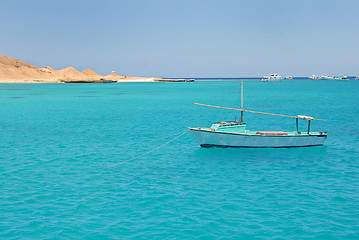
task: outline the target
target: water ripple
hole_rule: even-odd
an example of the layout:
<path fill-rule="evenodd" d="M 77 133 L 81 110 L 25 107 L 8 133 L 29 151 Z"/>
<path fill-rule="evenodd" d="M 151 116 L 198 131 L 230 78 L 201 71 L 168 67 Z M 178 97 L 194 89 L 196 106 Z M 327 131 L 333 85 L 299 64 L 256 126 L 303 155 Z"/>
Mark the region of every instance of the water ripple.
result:
<path fill-rule="evenodd" d="M 107 166 L 130 159 L 154 148 L 166 141 L 143 143 L 166 136 L 192 125 L 203 125 L 218 120 L 218 113 L 192 107 L 192 103 L 199 99 L 208 102 L 227 99 L 222 92 L 232 92 L 234 83 L 216 82 L 203 82 L 190 85 L 178 85 L 120 84 L 96 86 L 96 92 L 92 85 L 29 85 L 28 95 L 42 92 L 23 101 L 10 98 L 15 93 L 3 91 L 5 97 L 0 116 L 0 179 L 2 196 L 0 200 L 0 239 L 46 239 L 50 238 L 87 239 L 334 239 L 359 239 L 359 215 L 358 211 L 359 187 L 359 172 L 357 134 L 337 130 L 338 122 L 332 120 L 325 123 L 330 135 L 325 146 L 299 149 L 236 149 L 200 148 L 188 133 L 163 148 L 135 160 L 104 171 L 98 171 Z M 246 89 L 252 97 L 248 101 L 248 106 L 269 101 L 275 92 L 284 99 L 282 109 L 288 109 L 297 101 L 292 95 L 305 84 L 310 85 L 300 104 L 295 104 L 300 110 L 316 111 L 325 119 L 341 108 L 341 129 L 357 129 L 357 83 L 351 81 L 345 86 L 337 82 L 299 83 L 295 82 L 264 86 L 259 82 L 251 82 Z M 274 124 L 248 115 L 248 125 L 269 128 Z M 321 108 L 311 104 L 318 96 L 316 89 L 328 89 L 322 93 Z M 267 103 L 275 113 L 277 104 Z M 88 94 L 94 92 L 100 97 L 94 99 Z M 338 106 L 332 103 L 333 99 L 341 99 Z M 124 93 L 119 101 L 118 93 Z"/>

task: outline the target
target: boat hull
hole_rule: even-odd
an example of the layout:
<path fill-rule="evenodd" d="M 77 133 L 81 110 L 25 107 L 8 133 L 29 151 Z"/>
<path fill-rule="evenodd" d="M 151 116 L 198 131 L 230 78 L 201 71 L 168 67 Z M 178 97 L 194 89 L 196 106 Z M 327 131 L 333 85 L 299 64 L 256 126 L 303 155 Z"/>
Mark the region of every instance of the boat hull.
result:
<path fill-rule="evenodd" d="M 209 131 L 205 130 L 195 129 L 190 129 L 190 132 L 200 145 L 202 147 L 232 147 L 255 148 L 282 148 L 297 147 L 318 146 L 323 145 L 327 135 L 308 135 L 286 136 L 274 136 L 252 135 L 240 134 L 236 133 L 216 132 Z"/>

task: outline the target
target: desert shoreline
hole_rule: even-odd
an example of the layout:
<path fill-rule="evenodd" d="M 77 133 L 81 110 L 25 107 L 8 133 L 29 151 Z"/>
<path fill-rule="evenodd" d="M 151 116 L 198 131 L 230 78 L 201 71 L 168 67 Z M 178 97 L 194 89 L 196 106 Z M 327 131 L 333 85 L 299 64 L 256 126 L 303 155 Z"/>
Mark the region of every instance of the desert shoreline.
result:
<path fill-rule="evenodd" d="M 81 72 L 71 66 L 64 69 L 57 70 L 49 66 L 43 67 L 41 68 L 15 58 L 2 55 L 0 55 L 0 83 L 74 83 L 100 83 L 123 82 L 152 82 L 161 81 L 163 78 L 151 77 L 136 77 L 121 75 L 113 71 L 107 75 L 101 75 L 89 68 L 84 70 Z"/>
<path fill-rule="evenodd" d="M 38 80 L 38 79 L 31 80 L 17 79 L 0 79 L 0 84 L 42 84 L 44 83 L 49 84 L 70 83 L 82 83 L 80 84 L 87 83 L 102 83 L 97 80 L 89 82 L 88 80 L 80 80 L 82 79 L 63 81 L 54 81 L 43 79 Z M 192 79 L 177 79 L 155 78 L 147 78 L 129 77 L 124 79 L 116 80 L 109 80 L 112 82 L 104 82 L 107 83 L 150 83 L 169 82 L 193 82 L 196 80 Z"/>

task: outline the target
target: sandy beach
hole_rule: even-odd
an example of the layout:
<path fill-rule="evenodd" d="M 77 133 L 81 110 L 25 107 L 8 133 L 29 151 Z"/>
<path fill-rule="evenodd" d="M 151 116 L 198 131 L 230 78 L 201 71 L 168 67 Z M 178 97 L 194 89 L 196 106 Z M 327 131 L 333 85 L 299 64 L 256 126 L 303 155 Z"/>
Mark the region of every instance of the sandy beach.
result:
<path fill-rule="evenodd" d="M 154 82 L 155 80 L 159 80 L 162 78 L 155 78 L 137 77 L 125 76 L 117 74 L 113 72 L 111 74 L 104 76 L 99 74 L 91 69 L 87 69 L 81 72 L 76 69 L 72 67 L 68 67 L 64 69 L 57 70 L 49 66 L 44 67 L 40 68 L 23 61 L 21 61 L 15 58 L 6 56 L 4 55 L 0 55 L 0 83 L 53 83 L 76 82 L 88 82 L 110 80 L 114 82 Z"/>

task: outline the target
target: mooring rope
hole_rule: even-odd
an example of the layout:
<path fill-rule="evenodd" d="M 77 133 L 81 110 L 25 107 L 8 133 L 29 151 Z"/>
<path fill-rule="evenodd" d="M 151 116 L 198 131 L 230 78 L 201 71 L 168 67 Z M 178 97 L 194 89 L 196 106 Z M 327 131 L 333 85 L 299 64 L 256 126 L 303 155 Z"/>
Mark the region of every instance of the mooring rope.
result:
<path fill-rule="evenodd" d="M 161 148 L 166 145 L 183 135 L 188 131 L 190 130 L 186 129 L 185 131 L 181 132 L 181 134 L 180 134 L 174 138 L 159 146 L 153 149 L 142 154 L 132 158 L 125 161 L 120 162 L 109 166 L 101 169 L 99 169 L 99 171 L 114 167 L 121 164 L 131 161 L 143 156 L 152 152 L 160 148 Z"/>
<path fill-rule="evenodd" d="M 171 136 L 176 135 L 182 133 L 182 131 L 177 133 L 171 134 L 169 135 L 161 138 L 148 141 L 141 143 L 143 144 L 147 144 L 157 141 L 167 138 Z"/>

